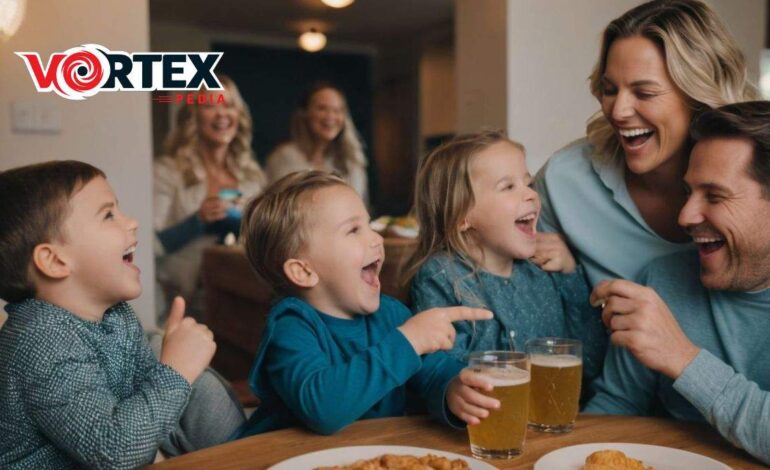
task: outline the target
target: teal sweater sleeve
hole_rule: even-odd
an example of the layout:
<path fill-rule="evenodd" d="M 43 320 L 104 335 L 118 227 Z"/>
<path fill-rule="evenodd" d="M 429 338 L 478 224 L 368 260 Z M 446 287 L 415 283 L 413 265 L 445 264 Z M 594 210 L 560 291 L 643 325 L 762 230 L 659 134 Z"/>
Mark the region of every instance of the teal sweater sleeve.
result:
<path fill-rule="evenodd" d="M 583 376 L 588 385 L 601 374 L 604 358 L 607 351 L 608 337 L 601 318 L 601 311 L 591 306 L 589 300 L 590 290 L 582 266 L 578 264 L 574 273 L 552 273 L 551 276 L 563 301 L 568 337 L 580 340 L 583 346 Z"/>
<path fill-rule="evenodd" d="M 167 228 L 157 232 L 157 236 L 167 254 L 177 251 L 188 243 L 204 234 L 206 230 L 206 226 L 196 212 L 192 214 L 178 223 Z"/>
<path fill-rule="evenodd" d="M 742 448 L 765 463 L 770 464 L 770 392 L 761 390 L 756 383 L 752 382 L 703 348 L 696 357 L 687 367 L 674 383 L 674 388 L 700 411 L 707 421 L 717 429 L 719 433 L 735 445 Z"/>
<path fill-rule="evenodd" d="M 313 431 L 326 435 L 334 433 L 358 419 L 368 410 L 396 387 L 403 385 L 419 370 L 422 362 L 406 338 L 395 328 L 384 336 L 379 342 L 341 363 L 333 364 L 327 356 L 327 351 L 313 326 L 303 317 L 288 311 L 276 320 L 265 362 L 268 380 L 276 393 L 296 417 Z"/>
<path fill-rule="evenodd" d="M 446 399 L 447 391 L 452 380 L 456 377 L 464 367 L 464 363 L 442 351 L 423 356 L 423 362 L 419 372 L 410 379 L 408 385 L 416 391 L 426 405 L 429 413 L 435 418 L 444 423 L 458 428 L 464 427 L 465 423 L 461 421 L 448 410 Z"/>
<path fill-rule="evenodd" d="M 653 405 L 657 378 L 655 373 L 645 367 L 634 358 L 628 351 L 621 347 L 611 346 L 604 361 L 602 375 L 592 383 L 595 394 L 582 411 L 587 413 L 602 414 L 637 415 L 645 416 L 653 414 Z"/>

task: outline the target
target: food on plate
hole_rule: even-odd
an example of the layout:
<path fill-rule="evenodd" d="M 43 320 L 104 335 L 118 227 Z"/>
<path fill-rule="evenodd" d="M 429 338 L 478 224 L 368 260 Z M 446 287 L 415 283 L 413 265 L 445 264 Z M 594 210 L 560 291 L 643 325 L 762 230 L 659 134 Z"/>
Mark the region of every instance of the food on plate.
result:
<path fill-rule="evenodd" d="M 374 230 L 384 235 L 389 236 L 412 238 L 417 238 L 419 231 L 419 225 L 415 217 L 409 216 L 394 217 L 390 216 L 382 216 L 370 222 L 370 227 Z"/>
<path fill-rule="evenodd" d="M 653 467 L 645 466 L 642 461 L 628 457 L 622 451 L 612 450 L 602 450 L 591 453 L 586 459 L 583 470 L 654 470 Z"/>
<path fill-rule="evenodd" d="M 348 465 L 325 467 L 319 467 L 314 470 L 382 470 L 386 469 L 393 470 L 469 470 L 467 462 L 461 459 L 452 460 L 442 457 L 430 454 L 420 457 L 409 455 L 403 455 L 385 454 L 372 459 L 364 460 L 360 460 Z"/>
<path fill-rule="evenodd" d="M 389 216 L 382 216 L 370 222 L 370 227 L 374 230 L 378 232 L 382 232 L 389 226 L 393 219 L 393 217 Z"/>
<path fill-rule="evenodd" d="M 418 229 L 418 223 L 415 217 L 409 216 L 404 216 L 400 217 L 395 217 L 390 224 L 405 228 Z"/>

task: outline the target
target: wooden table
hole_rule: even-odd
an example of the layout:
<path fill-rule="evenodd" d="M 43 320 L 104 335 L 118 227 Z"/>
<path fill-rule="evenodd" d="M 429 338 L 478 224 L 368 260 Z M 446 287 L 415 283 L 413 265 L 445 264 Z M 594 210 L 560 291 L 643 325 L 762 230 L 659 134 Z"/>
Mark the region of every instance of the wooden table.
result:
<path fill-rule="evenodd" d="M 404 445 L 437 449 L 470 456 L 466 431 L 451 429 L 421 416 L 358 421 L 333 436 L 320 436 L 300 428 L 292 428 L 259 435 L 165 461 L 154 466 L 159 469 L 215 468 L 220 469 L 263 469 L 289 458 L 314 451 L 337 447 L 360 445 Z M 541 456 L 553 450 L 577 444 L 601 442 L 621 442 L 651 444 L 683 449 L 711 457 L 737 469 L 766 468 L 746 453 L 732 446 L 708 426 L 688 424 L 657 418 L 581 415 L 573 432 L 566 434 L 550 434 L 528 431 L 524 455 L 514 460 L 489 460 L 488 462 L 502 469 L 530 469 Z"/>

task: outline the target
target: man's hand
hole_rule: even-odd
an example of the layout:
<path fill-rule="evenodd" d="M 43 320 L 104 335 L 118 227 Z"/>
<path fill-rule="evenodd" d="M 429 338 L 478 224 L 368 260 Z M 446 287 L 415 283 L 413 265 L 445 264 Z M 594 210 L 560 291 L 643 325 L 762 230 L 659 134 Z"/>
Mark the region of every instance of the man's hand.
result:
<path fill-rule="evenodd" d="M 529 259 L 545 271 L 556 272 L 571 273 L 575 271 L 576 267 L 576 263 L 574 258 L 561 235 L 556 233 L 536 233 L 536 250 L 534 256 Z"/>
<path fill-rule="evenodd" d="M 487 320 L 493 318 L 493 313 L 487 310 L 464 307 L 447 307 L 445 308 L 436 308 L 425 311 L 413 316 L 398 328 L 408 340 L 418 355 L 428 354 L 440 350 L 448 350 L 453 348 L 456 332 L 451 322 L 465 320 Z"/>
<path fill-rule="evenodd" d="M 185 303 L 182 297 L 176 297 L 172 304 L 168 319 L 160 357 L 160 362 L 174 369 L 188 381 L 191 385 L 209 364 L 216 349 L 216 345 L 213 339 L 213 334 L 205 325 L 197 323 L 192 317 L 184 317 L 185 309 Z"/>
<path fill-rule="evenodd" d="M 675 380 L 699 352 L 699 348 L 692 343 L 683 332 L 667 306 L 653 289 L 625 280 L 601 281 L 594 289 L 590 298 L 592 305 L 602 306 L 602 318 L 604 323 L 612 331 L 610 339 L 614 344 L 624 347 L 634 355 L 642 364 Z"/>
<path fill-rule="evenodd" d="M 494 387 L 487 381 L 484 376 L 470 369 L 463 369 L 458 376 L 453 379 L 448 388 L 447 395 L 447 405 L 450 411 L 456 416 L 470 425 L 474 425 L 479 424 L 481 420 L 487 417 L 490 409 L 497 409 L 501 406 L 499 400 L 490 397 L 480 392 L 481 389 L 489 393 Z"/>

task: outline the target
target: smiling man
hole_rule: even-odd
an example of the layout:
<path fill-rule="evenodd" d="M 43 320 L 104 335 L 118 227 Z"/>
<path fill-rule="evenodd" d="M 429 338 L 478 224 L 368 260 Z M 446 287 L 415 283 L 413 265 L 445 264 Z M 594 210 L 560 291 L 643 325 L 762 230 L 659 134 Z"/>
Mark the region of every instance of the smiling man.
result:
<path fill-rule="evenodd" d="M 699 250 L 667 256 L 654 261 L 645 269 L 639 281 L 646 286 L 623 280 L 606 281 L 596 285 L 591 301 L 603 305 L 603 320 L 612 331 L 611 339 L 614 345 L 608 353 L 602 377 L 595 382 L 596 395 L 583 411 L 597 413 L 669 416 L 683 421 L 707 421 L 729 440 L 767 463 L 770 458 L 770 348 L 766 347 L 770 326 L 770 102 L 759 101 L 735 104 L 705 112 L 693 125 L 692 136 L 695 141 L 685 179 L 689 197 L 679 216 L 679 222 L 693 238 Z"/>

